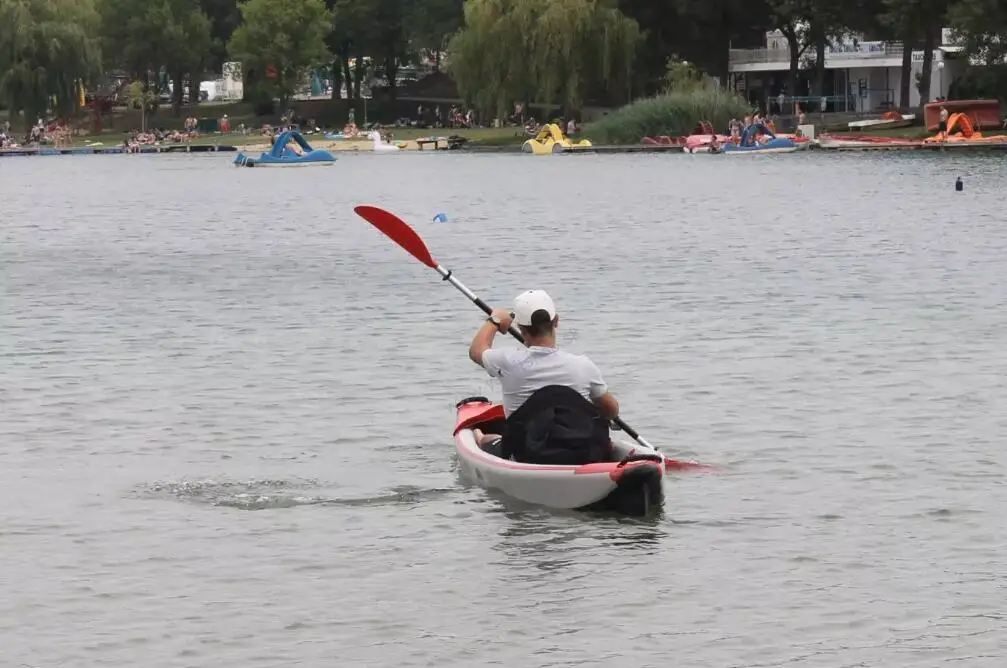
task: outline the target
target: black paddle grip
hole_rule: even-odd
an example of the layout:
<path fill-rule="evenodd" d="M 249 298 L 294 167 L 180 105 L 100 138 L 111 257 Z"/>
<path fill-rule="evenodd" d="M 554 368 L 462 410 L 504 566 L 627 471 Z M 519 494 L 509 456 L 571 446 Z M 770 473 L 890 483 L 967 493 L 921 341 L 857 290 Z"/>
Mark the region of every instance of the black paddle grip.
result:
<path fill-rule="evenodd" d="M 488 315 L 490 315 L 492 311 L 491 307 L 487 304 L 480 298 L 476 297 L 473 301 L 482 311 Z"/>

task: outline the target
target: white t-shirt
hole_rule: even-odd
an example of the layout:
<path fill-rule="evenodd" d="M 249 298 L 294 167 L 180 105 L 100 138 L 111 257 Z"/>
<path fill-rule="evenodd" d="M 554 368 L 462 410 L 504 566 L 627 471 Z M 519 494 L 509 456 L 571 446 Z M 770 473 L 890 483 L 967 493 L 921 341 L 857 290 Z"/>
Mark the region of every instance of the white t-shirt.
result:
<path fill-rule="evenodd" d="M 492 377 L 500 379 L 505 416 L 509 416 L 515 411 L 537 390 L 550 385 L 560 385 L 573 388 L 590 401 L 596 399 L 607 393 L 608 389 L 599 369 L 589 358 L 554 348 L 532 346 L 518 349 L 490 349 L 483 352 L 482 363 L 487 373 Z"/>

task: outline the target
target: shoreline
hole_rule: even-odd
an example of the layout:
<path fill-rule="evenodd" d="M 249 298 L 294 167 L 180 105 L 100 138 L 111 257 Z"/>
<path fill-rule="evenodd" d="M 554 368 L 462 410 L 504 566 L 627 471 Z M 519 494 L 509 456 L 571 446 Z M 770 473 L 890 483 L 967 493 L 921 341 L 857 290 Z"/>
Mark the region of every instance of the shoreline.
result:
<path fill-rule="evenodd" d="M 269 151 L 272 145 L 263 143 L 238 146 L 222 144 L 182 144 L 141 146 L 137 151 L 128 151 L 121 146 L 33 147 L 0 150 L 0 157 L 59 156 L 64 155 L 142 155 L 177 153 L 192 153 L 241 152 L 251 155 Z M 856 145 L 821 145 L 816 141 L 805 150 L 830 152 L 913 151 L 1007 151 L 1007 142 L 933 142 Z M 523 153 L 522 143 L 481 145 L 473 143 L 449 149 L 446 139 L 442 139 L 434 146 L 421 147 L 414 139 L 393 143 L 405 145 L 400 152 L 452 152 L 492 154 L 497 153 Z M 602 145 L 559 151 L 555 155 L 589 154 L 676 153 L 687 155 L 681 145 L 642 144 Z M 314 148 L 332 152 L 373 153 L 385 153 L 381 151 L 375 151 L 371 140 L 327 140 L 312 143 Z"/>

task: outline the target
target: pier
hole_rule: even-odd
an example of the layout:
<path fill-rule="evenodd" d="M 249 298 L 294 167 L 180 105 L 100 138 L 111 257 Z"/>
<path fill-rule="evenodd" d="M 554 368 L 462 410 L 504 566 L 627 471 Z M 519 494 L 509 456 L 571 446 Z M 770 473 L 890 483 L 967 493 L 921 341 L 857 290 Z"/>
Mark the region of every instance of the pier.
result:
<path fill-rule="evenodd" d="M 121 146 L 61 147 L 25 147 L 13 149 L 0 150 L 0 157 L 29 156 L 86 155 L 119 154 L 149 154 L 182 153 L 236 152 L 237 148 L 229 145 L 177 144 L 179 145 L 155 146 L 142 146 L 136 149 L 128 149 Z"/>

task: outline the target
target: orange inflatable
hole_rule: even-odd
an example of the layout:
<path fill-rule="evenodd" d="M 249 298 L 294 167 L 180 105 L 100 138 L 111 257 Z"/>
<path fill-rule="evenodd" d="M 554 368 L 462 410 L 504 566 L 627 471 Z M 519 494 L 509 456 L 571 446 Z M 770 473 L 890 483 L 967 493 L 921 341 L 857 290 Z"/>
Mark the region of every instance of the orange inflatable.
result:
<path fill-rule="evenodd" d="M 949 116 L 945 132 L 940 132 L 923 140 L 928 143 L 951 142 L 990 143 L 999 143 L 1007 141 L 1007 135 L 995 135 L 985 136 L 980 132 L 976 130 L 971 118 L 966 113 L 956 112 Z"/>

